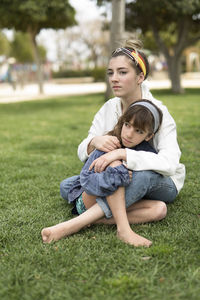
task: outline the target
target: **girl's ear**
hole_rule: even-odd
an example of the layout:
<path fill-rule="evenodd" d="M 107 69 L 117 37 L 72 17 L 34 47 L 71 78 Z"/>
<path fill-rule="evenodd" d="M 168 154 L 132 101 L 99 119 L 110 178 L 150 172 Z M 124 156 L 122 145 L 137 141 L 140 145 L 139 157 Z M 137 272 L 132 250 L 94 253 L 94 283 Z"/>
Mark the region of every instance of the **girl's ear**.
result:
<path fill-rule="evenodd" d="M 148 135 L 145 139 L 145 141 L 148 141 L 152 139 L 154 135 L 155 134 L 150 134 L 152 135 Z"/>
<path fill-rule="evenodd" d="M 136 76 L 138 76 L 137 83 L 138 85 L 142 83 L 144 80 L 144 75 L 142 71 L 141 73 Z"/>

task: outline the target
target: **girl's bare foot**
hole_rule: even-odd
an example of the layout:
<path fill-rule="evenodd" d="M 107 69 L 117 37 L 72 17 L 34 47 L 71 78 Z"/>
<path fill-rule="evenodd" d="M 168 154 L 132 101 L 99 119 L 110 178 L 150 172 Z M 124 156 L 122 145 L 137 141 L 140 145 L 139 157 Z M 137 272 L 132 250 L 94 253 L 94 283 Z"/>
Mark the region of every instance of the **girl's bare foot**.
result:
<path fill-rule="evenodd" d="M 128 244 L 132 245 L 136 247 L 142 246 L 149 247 L 152 245 L 152 242 L 149 240 L 137 234 L 130 229 L 131 230 L 121 231 L 117 230 L 117 235 L 119 239 Z"/>
<path fill-rule="evenodd" d="M 56 241 L 60 239 L 65 236 L 65 235 L 62 230 L 63 229 L 57 226 L 53 226 L 51 227 L 45 228 L 41 231 L 42 239 L 44 243 L 51 243 L 52 241 Z"/>
<path fill-rule="evenodd" d="M 44 228 L 41 232 L 43 242 L 46 243 L 51 243 L 49 242 L 53 241 L 53 237 L 51 237 L 51 230 L 48 228 Z"/>
<path fill-rule="evenodd" d="M 41 232 L 43 242 L 46 243 L 50 243 L 53 241 L 57 241 L 64 237 L 65 237 L 75 232 L 75 230 L 73 231 L 71 230 L 70 221 L 66 222 L 64 222 L 51 227 L 44 228 Z"/>

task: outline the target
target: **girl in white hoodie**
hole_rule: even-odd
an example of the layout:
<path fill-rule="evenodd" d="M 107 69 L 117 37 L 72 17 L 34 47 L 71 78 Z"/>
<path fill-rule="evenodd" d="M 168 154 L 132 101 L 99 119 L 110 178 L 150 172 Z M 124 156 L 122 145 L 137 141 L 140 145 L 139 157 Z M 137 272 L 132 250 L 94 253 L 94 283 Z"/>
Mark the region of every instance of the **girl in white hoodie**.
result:
<path fill-rule="evenodd" d="M 85 162 L 94 149 L 98 149 L 107 153 L 95 160 L 92 165 L 96 172 L 102 172 L 109 165 L 118 160 L 123 160 L 129 170 L 133 170 L 132 181 L 125 191 L 125 204 L 120 194 L 120 188 L 114 193 L 108 203 L 105 199 L 97 198 L 95 204 L 91 206 L 90 202 L 84 203 L 87 211 L 78 217 L 72 220 L 71 225 L 65 222 L 55 226 L 51 227 L 43 233 L 43 241 L 48 242 L 59 239 L 65 236 L 75 232 L 87 225 L 97 221 L 109 224 L 114 224 L 117 218 L 124 216 L 125 206 L 127 210 L 127 218 L 130 224 L 142 223 L 160 220 L 166 216 L 167 210 L 166 203 L 172 203 L 183 186 L 185 177 L 185 166 L 179 162 L 181 154 L 177 141 L 176 125 L 173 119 L 164 105 L 153 97 L 144 81 L 147 77 L 149 72 L 149 65 L 146 57 L 143 52 L 139 50 L 138 44 L 134 41 L 128 41 L 124 47 L 116 49 L 113 53 L 109 63 L 107 72 L 110 84 L 115 97 L 105 103 L 95 116 L 87 138 L 78 146 L 78 155 L 81 161 Z M 163 114 L 163 120 L 159 132 L 155 134 L 152 140 L 152 145 L 156 149 L 157 154 L 149 152 L 132 150 L 127 148 L 121 149 L 120 144 L 117 138 L 105 134 L 113 129 L 119 118 L 129 105 L 140 99 L 148 99 L 160 108 Z M 149 246 L 151 242 L 133 232 L 118 229 L 118 236 L 125 242 L 135 246 Z M 78 177 L 74 176 L 63 181 L 60 186 L 61 196 L 67 200 L 70 187 Z M 104 214 L 105 218 L 100 220 Z"/>

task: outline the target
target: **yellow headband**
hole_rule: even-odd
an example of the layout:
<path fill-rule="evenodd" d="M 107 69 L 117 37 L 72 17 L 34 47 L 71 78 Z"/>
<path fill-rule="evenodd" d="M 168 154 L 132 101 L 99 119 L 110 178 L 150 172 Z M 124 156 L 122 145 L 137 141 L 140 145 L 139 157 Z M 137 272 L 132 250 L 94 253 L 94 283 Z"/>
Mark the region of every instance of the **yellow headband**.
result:
<path fill-rule="evenodd" d="M 131 54 L 137 62 L 141 68 L 144 74 L 144 78 L 146 75 L 146 68 L 145 63 L 143 59 L 140 54 L 135 52 L 134 50 L 132 53 L 131 51 Z"/>

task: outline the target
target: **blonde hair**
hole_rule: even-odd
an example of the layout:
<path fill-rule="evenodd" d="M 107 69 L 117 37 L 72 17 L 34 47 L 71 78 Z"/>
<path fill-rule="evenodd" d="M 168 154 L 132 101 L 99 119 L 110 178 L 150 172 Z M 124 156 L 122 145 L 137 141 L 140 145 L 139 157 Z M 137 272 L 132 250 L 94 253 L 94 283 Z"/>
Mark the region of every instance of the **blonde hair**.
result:
<path fill-rule="evenodd" d="M 123 46 L 125 48 L 130 48 L 136 51 L 141 50 L 143 48 L 143 44 L 141 40 L 135 39 L 128 39 L 124 41 Z"/>

